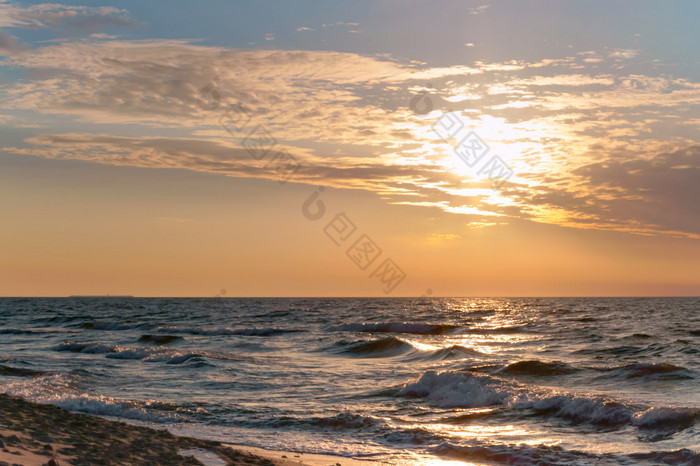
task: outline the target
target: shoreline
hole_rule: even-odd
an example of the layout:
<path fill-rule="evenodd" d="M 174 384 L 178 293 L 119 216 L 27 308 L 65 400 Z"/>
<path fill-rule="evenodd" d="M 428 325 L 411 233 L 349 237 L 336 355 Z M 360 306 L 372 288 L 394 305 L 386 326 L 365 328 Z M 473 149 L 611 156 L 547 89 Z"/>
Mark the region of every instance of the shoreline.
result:
<path fill-rule="evenodd" d="M 323 466 L 340 464 L 344 466 L 367 465 L 373 463 L 337 456 L 265 450 L 258 448 L 178 436 L 167 431 L 110 420 L 86 414 L 72 412 L 56 406 L 33 403 L 17 397 L 0 394 L 0 466 L 19 464 L 26 466 L 61 465 L 90 465 L 101 464 L 114 465 L 145 464 L 198 465 L 205 464 L 194 458 L 210 459 L 220 464 L 239 465 L 289 466 L 294 465 Z"/>

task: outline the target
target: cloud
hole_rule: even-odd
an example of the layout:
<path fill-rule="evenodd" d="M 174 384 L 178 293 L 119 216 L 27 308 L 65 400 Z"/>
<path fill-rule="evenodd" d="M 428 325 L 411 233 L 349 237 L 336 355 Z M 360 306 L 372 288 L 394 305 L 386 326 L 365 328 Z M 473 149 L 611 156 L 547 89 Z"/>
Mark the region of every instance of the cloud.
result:
<path fill-rule="evenodd" d="M 601 199 L 603 193 L 615 192 L 603 203 L 597 203 L 597 216 L 611 222 L 617 221 L 623 224 L 630 224 L 634 221 L 638 221 L 649 231 L 664 230 L 678 236 L 687 236 L 700 239 L 700 194 L 700 146 L 695 145 L 657 154 L 650 158 L 645 158 L 642 154 L 634 159 L 623 161 L 611 160 L 589 164 L 576 169 L 571 173 L 582 178 L 584 183 L 592 188 L 592 194 Z"/>
<path fill-rule="evenodd" d="M 515 86 L 519 85 L 530 86 L 586 86 L 595 85 L 610 86 L 616 84 L 614 79 L 611 75 L 603 76 L 591 76 L 579 74 L 565 74 L 567 75 L 545 76 L 536 76 L 528 79 L 520 80 L 514 80 L 502 84 Z"/>
<path fill-rule="evenodd" d="M 15 120 L 17 118 L 11 115 L 6 115 L 0 114 L 0 124 L 6 124 Z"/>
<path fill-rule="evenodd" d="M 630 49 L 617 49 L 612 52 L 608 54 L 608 57 L 615 59 L 630 59 L 635 57 L 639 55 L 640 50 Z"/>
<path fill-rule="evenodd" d="M 324 24 L 321 26 L 324 28 L 340 26 L 359 26 L 360 24 L 361 23 L 353 22 L 346 22 L 338 21 L 334 23 Z"/>
<path fill-rule="evenodd" d="M 572 170 L 568 175 L 552 174 L 546 182 L 533 185 L 526 189 L 512 185 L 506 194 L 520 206 L 523 215 L 529 215 L 535 221 L 585 229 L 612 230 L 649 235 L 664 235 L 700 239 L 700 210 L 696 201 L 700 192 L 697 182 L 700 176 L 700 146 L 687 146 L 666 152 L 650 153 L 637 153 L 623 161 L 611 160 L 586 164 Z"/>
<path fill-rule="evenodd" d="M 113 35 L 109 35 L 104 33 L 93 33 L 89 35 L 91 36 L 90 37 L 94 39 L 117 39 L 117 36 Z"/>
<path fill-rule="evenodd" d="M 472 15 L 478 15 L 484 13 L 489 7 L 489 5 L 485 4 L 477 7 L 469 8 L 469 14 Z"/>
<path fill-rule="evenodd" d="M 694 211 L 688 203 L 678 203 L 675 210 L 664 205 L 679 200 L 658 190 L 635 200 L 630 180 L 640 180 L 628 164 L 640 158 L 660 164 L 664 156 L 693 145 L 700 84 L 668 75 L 623 74 L 597 67 L 587 71 L 585 59 L 597 57 L 596 52 L 536 61 L 468 62 L 447 67 L 432 67 L 424 63 L 400 61 L 389 56 L 306 50 L 253 50 L 203 46 L 184 40 L 124 41 L 102 36 L 87 40 L 68 40 L 9 55 L 1 63 L 30 72 L 30 78 L 6 85 L 0 101 L 6 112 L 35 112 L 47 119 L 60 118 L 80 129 L 64 134 L 46 134 L 28 139 L 25 145 L 5 150 L 48 158 L 69 158 L 107 164 L 186 169 L 244 177 L 281 179 L 254 158 L 218 122 L 230 105 L 241 103 L 248 109 L 252 126 L 261 125 L 303 165 L 294 181 L 373 191 L 392 203 L 476 217 L 485 226 L 514 217 L 581 228 L 607 229 L 649 234 L 697 235 L 696 224 L 672 219 Z M 498 192 L 489 190 L 490 182 L 472 177 L 452 151 L 457 140 L 440 140 L 430 128 L 447 110 L 464 116 L 466 128 L 474 131 L 515 170 L 515 177 Z M 411 97 L 424 91 L 433 108 L 423 115 L 410 110 Z M 625 169 L 631 173 L 616 185 L 602 182 L 606 174 Z M 654 186 L 652 168 L 644 167 L 644 190 Z M 694 175 L 692 170 L 675 165 L 668 173 Z M 647 210 L 634 208 L 633 202 L 660 203 Z M 112 129 L 119 124 L 121 138 L 101 134 Z M 624 199 L 614 202 L 609 199 L 624 192 Z M 595 165 L 613 160 L 622 165 Z"/>
<path fill-rule="evenodd" d="M 9 34 L 2 30 L 0 30 L 0 54 L 19 52 L 22 48 L 18 42 L 17 38 Z"/>
<path fill-rule="evenodd" d="M 53 28 L 66 27 L 88 32 L 107 27 L 129 27 L 136 24 L 129 18 L 128 11 L 112 7 L 95 7 L 63 5 L 46 3 L 22 7 L 12 3 L 0 3 L 0 27 L 43 28 Z"/>
<path fill-rule="evenodd" d="M 90 161 L 109 165 L 157 168 L 175 168 L 247 178 L 284 179 L 289 174 L 276 171 L 268 165 L 277 151 L 284 150 L 291 154 L 301 166 L 292 181 L 354 189 L 367 189 L 387 193 L 402 193 L 417 192 L 420 188 L 418 181 L 441 176 L 439 167 L 422 164 L 405 165 L 394 163 L 389 159 L 375 159 L 348 157 L 320 157 L 300 148 L 276 146 L 269 155 L 260 160 L 252 155 L 248 150 L 226 140 L 218 141 L 198 139 L 137 137 L 121 137 L 106 135 L 78 134 L 57 134 L 29 138 L 26 142 L 35 147 L 27 148 L 14 147 L 5 149 L 15 153 L 49 158 Z"/>
<path fill-rule="evenodd" d="M 299 122 L 319 123 L 307 137 L 318 136 L 325 140 L 348 141 L 374 134 L 371 143 L 386 142 L 389 132 L 398 135 L 406 121 L 405 116 L 391 116 L 389 112 L 371 104 L 359 106 L 364 88 L 390 83 L 402 83 L 448 76 L 483 73 L 478 69 L 466 66 L 431 68 L 401 64 L 383 57 L 370 57 L 351 53 L 273 50 L 241 50 L 199 46 L 186 41 L 72 41 L 37 48 L 28 53 L 8 58 L 6 64 L 19 68 L 31 69 L 35 80 L 10 85 L 5 96 L 0 99 L 8 108 L 37 110 L 49 114 L 73 115 L 85 122 L 114 123 L 138 123 L 164 127 L 175 126 L 198 127 L 211 115 L 198 105 L 202 88 L 215 81 L 222 106 L 242 101 L 268 120 L 274 120 L 279 131 L 292 138 L 303 137 L 302 132 L 309 131 L 309 125 Z"/>
<path fill-rule="evenodd" d="M 500 195 L 486 189 L 465 188 L 466 183 L 452 173 L 443 171 L 436 165 L 425 164 L 403 165 L 384 160 L 321 157 L 293 147 L 283 148 L 294 155 L 301 167 L 289 181 L 354 189 L 364 189 L 382 193 L 393 204 L 436 208 L 453 213 L 483 218 L 484 226 L 494 225 L 488 218 L 513 216 L 578 228 L 623 231 L 640 234 L 663 234 L 681 237 L 700 238 L 700 209 L 696 201 L 700 193 L 700 146 L 691 146 L 679 150 L 656 154 L 646 160 L 638 158 L 624 162 L 603 162 L 590 164 L 574 169 L 569 179 L 561 177 L 557 181 L 530 186 L 511 184 Z M 120 166 L 185 169 L 237 177 L 287 180 L 287 173 L 276 171 L 268 165 L 271 157 L 258 161 L 245 150 L 229 142 L 194 139 L 152 138 L 129 138 L 104 135 L 65 134 L 41 136 L 27 140 L 34 148 L 7 148 L 12 152 L 49 158 L 80 160 Z M 555 186 L 563 181 L 586 188 L 578 191 Z M 511 207 L 499 202 L 499 196 L 513 199 Z"/>

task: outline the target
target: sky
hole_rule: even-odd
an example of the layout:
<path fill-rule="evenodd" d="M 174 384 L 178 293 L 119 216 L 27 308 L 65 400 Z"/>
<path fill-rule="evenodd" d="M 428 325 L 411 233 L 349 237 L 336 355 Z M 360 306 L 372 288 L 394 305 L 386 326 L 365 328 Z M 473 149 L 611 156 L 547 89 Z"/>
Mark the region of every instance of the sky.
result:
<path fill-rule="evenodd" d="M 700 296 L 700 5 L 697 1 L 614 0 L 603 2 L 554 0 L 444 1 L 143 1 L 38 3 L 0 0 L 0 296 L 47 296 L 120 294 L 155 296 Z"/>

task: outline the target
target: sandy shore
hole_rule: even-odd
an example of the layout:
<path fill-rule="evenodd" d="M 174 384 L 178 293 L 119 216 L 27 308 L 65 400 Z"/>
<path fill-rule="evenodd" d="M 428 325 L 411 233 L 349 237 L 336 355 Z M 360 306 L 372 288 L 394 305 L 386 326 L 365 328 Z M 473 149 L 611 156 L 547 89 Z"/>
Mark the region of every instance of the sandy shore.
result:
<path fill-rule="evenodd" d="M 176 436 L 164 430 L 157 430 L 70 412 L 54 406 L 35 404 L 21 399 L 0 394 L 0 465 L 50 466 L 71 464 L 76 465 L 201 465 L 199 458 L 211 464 L 242 465 L 337 465 L 349 466 L 368 463 L 339 457 L 264 450 L 255 448 L 226 445 L 216 442 Z M 184 457 L 181 453 L 193 455 Z"/>

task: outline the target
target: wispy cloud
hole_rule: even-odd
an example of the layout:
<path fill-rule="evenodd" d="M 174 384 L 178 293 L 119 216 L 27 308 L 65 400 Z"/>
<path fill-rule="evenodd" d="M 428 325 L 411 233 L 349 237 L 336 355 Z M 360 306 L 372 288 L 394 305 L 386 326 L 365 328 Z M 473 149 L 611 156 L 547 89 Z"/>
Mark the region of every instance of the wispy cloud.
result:
<path fill-rule="evenodd" d="M 64 5 L 48 3 L 26 6 L 19 6 L 13 3 L 0 3 L 0 27 L 43 28 L 54 28 L 63 26 L 86 31 L 90 31 L 107 26 L 133 26 L 134 22 L 130 19 L 127 11 L 113 7 L 96 7 Z"/>
<path fill-rule="evenodd" d="M 330 27 L 345 26 L 355 27 L 360 25 L 360 23 L 354 22 L 348 22 L 338 21 L 334 23 L 323 24 L 322 27 L 326 28 Z"/>
<path fill-rule="evenodd" d="M 468 10 L 471 15 L 478 15 L 483 13 L 489 8 L 489 4 L 484 4 L 479 6 L 471 8 Z"/>

